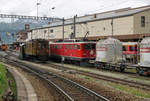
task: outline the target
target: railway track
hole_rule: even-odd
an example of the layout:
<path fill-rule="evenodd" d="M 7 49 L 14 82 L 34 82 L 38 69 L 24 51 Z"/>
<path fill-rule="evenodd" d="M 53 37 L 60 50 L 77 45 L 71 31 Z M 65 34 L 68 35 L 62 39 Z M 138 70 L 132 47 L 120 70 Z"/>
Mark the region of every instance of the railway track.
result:
<path fill-rule="evenodd" d="M 63 69 L 63 70 L 63 71 L 68 70 L 73 70 L 77 72 L 75 73 L 79 73 L 78 74 L 87 76 L 98 79 L 112 82 L 119 84 L 128 85 L 128 86 L 140 89 L 146 90 L 150 90 L 150 85 L 141 83 L 140 82 L 136 82 L 123 79 L 112 77 L 99 74 L 90 73 L 85 71 L 75 69 L 63 66 L 63 68 L 62 67 L 62 66 L 51 63 L 49 63 L 48 66 L 50 66 L 56 69 L 61 69 L 59 70 Z"/>
<path fill-rule="evenodd" d="M 129 75 L 136 77 L 138 74 L 136 73 L 124 71 L 123 73 L 122 71 L 121 73 Z M 6 53 L 16 58 L 18 58 L 18 55 L 10 53 L 12 52 L 10 51 L 6 51 Z M 29 61 L 34 62 L 36 61 L 34 57 L 34 59 L 30 58 Z M 112 72 L 119 73 L 121 72 L 119 71 L 119 70 L 116 70 Z M 85 68 L 90 68 L 90 66 L 89 66 Z M 107 69 L 102 69 L 105 70 L 107 71 Z M 132 67 L 128 68 L 131 69 L 131 68 Z M 101 69 L 100 67 L 99 69 Z M 53 61 L 53 60 L 52 59 L 52 61 Z M 38 62 L 39 62 L 39 61 L 38 60 Z M 41 62 L 41 61 L 40 60 L 40 62 Z M 98 68 L 97 67 L 97 69 L 98 69 Z"/>
<path fill-rule="evenodd" d="M 103 75 L 91 73 L 80 70 L 75 69 L 67 67 L 63 65 L 63 68 L 62 67 L 62 66 L 58 65 L 48 62 L 49 63 L 48 66 L 50 66 L 56 69 L 62 69 L 64 70 L 62 71 L 69 70 L 73 70 L 77 72 L 75 73 L 79 73 L 78 74 L 87 76 L 98 79 L 107 81 L 112 82 L 119 84 L 128 85 L 128 86 L 140 89 L 146 90 L 150 90 L 150 85 L 138 82 L 131 81 L 123 79 L 121 79 L 113 77 Z M 136 75 L 134 73 L 131 75 Z M 10 52 L 9 55 L 11 55 Z"/>
<path fill-rule="evenodd" d="M 47 82 L 55 91 L 55 93 L 57 93 L 55 98 L 57 98 L 57 101 L 109 101 L 108 99 L 102 96 L 87 88 L 70 80 L 55 74 L 51 72 L 48 72 L 45 70 L 37 68 L 28 64 L 25 64 L 21 62 L 16 60 L 12 60 L 7 56 L 4 58 L 6 63 L 11 65 L 19 67 L 39 77 Z"/>

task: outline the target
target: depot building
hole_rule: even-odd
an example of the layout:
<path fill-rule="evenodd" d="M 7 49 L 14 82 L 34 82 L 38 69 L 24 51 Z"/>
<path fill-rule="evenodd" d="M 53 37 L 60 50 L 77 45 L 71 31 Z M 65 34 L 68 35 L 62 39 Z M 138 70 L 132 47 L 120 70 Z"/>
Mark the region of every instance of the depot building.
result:
<path fill-rule="evenodd" d="M 64 37 L 65 39 L 72 38 L 72 36 L 75 36 L 75 38 L 80 39 L 84 38 L 87 32 L 88 32 L 87 37 L 87 39 L 92 40 L 99 40 L 108 37 L 112 37 L 112 36 L 118 39 L 126 41 L 137 41 L 140 39 L 141 39 L 146 36 L 150 36 L 150 6 L 142 6 L 144 7 L 132 8 L 127 8 L 110 11 L 94 14 L 78 17 L 75 18 L 75 34 L 74 31 L 74 18 L 66 19 L 65 18 L 64 25 Z M 63 31 L 62 20 L 54 22 L 53 22 L 48 25 L 46 25 L 42 27 L 31 29 L 29 33 L 28 31 L 28 36 L 27 40 L 33 39 L 37 39 L 42 38 L 40 39 L 58 40 L 63 38 Z"/>

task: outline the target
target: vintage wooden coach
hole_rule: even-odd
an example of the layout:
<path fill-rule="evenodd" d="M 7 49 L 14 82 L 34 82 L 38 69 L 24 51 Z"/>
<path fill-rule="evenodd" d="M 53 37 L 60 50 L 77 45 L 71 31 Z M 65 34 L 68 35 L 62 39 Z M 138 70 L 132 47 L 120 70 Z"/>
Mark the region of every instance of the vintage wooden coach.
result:
<path fill-rule="evenodd" d="M 31 40 L 27 42 L 20 47 L 20 58 L 23 59 L 27 59 L 31 57 L 34 57 L 41 60 L 46 60 L 48 57 L 49 50 L 47 49 L 49 49 L 48 45 L 49 41 L 42 39 L 33 39 L 35 40 Z"/>

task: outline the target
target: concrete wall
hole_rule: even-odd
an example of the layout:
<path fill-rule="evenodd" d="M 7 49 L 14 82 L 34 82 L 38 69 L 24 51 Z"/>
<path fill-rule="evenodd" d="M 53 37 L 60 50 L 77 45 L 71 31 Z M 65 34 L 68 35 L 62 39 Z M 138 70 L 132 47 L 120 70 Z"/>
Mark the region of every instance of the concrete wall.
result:
<path fill-rule="evenodd" d="M 143 34 L 150 33 L 150 10 L 146 11 L 145 11 L 134 15 L 134 33 L 137 34 Z M 145 16 L 145 27 L 141 27 L 141 16 Z"/>
<path fill-rule="evenodd" d="M 91 22 L 88 23 L 88 27 L 90 32 L 89 37 L 103 36 L 107 36 L 111 35 L 112 31 L 111 21 L 113 20 L 109 19 L 107 20 L 103 20 Z"/>
<path fill-rule="evenodd" d="M 133 16 L 129 16 L 127 17 L 117 18 L 113 20 L 114 24 L 114 28 L 113 26 L 114 30 L 114 35 L 127 35 L 134 34 L 134 23 Z"/>

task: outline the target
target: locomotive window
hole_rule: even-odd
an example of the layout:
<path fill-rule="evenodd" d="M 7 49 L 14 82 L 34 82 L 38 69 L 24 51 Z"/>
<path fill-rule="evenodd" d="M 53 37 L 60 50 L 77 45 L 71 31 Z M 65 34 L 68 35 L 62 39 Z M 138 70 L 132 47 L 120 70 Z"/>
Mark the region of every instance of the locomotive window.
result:
<path fill-rule="evenodd" d="M 85 50 L 90 49 L 90 45 L 86 44 L 83 45 L 83 50 Z"/>
<path fill-rule="evenodd" d="M 56 44 L 56 48 L 57 50 L 57 46 Z"/>
<path fill-rule="evenodd" d="M 59 45 L 59 48 L 61 48 L 61 45 Z"/>
<path fill-rule="evenodd" d="M 73 49 L 76 49 L 76 45 L 73 45 Z"/>
<path fill-rule="evenodd" d="M 80 49 L 80 45 L 77 45 L 77 49 Z"/>
<path fill-rule="evenodd" d="M 52 45 L 52 48 L 55 48 L 55 45 Z"/>
<path fill-rule="evenodd" d="M 126 46 L 124 46 L 122 47 L 123 51 L 126 51 Z"/>
<path fill-rule="evenodd" d="M 67 49 L 67 45 L 65 45 L 65 49 Z"/>
<path fill-rule="evenodd" d="M 72 45 L 69 45 L 69 49 L 72 49 Z"/>
<path fill-rule="evenodd" d="M 133 46 L 129 46 L 129 51 L 134 51 L 134 47 Z"/>

